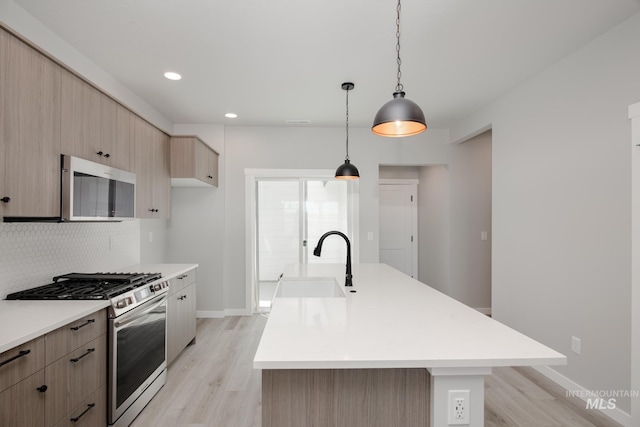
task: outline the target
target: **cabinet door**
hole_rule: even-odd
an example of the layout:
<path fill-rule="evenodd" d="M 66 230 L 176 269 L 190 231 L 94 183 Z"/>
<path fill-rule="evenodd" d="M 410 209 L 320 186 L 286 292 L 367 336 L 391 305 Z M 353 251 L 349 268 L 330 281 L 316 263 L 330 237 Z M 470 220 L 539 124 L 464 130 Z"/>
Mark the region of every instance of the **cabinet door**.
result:
<path fill-rule="evenodd" d="M 44 367 L 45 363 L 45 341 L 42 336 L 0 354 L 0 392 L 18 383 Z"/>
<path fill-rule="evenodd" d="M 137 195 L 136 218 L 168 218 L 170 211 L 170 189 L 168 136 L 139 117 L 134 117 L 134 142 L 132 147 L 133 151 L 134 169 L 136 176 L 136 189 Z"/>
<path fill-rule="evenodd" d="M 178 136 L 171 138 L 171 177 L 180 179 L 184 178 L 188 181 L 183 181 L 179 186 L 202 186 L 195 182 L 192 184 L 187 184 L 191 178 L 210 185 L 217 186 L 218 164 L 218 154 L 203 142 L 197 136 Z"/>
<path fill-rule="evenodd" d="M 6 390 L 0 393 L 0 426 L 44 426 L 44 415 L 45 397 L 47 392 L 40 392 L 39 388 L 44 385 L 44 370 L 41 370 Z"/>
<path fill-rule="evenodd" d="M 0 42 L 0 125 L 2 129 L 0 135 L 3 169 L 0 173 L 0 196 L 5 202 L 0 203 L 0 215 L 9 216 L 59 216 L 60 177 L 60 68 L 50 60 L 8 33 L 1 30 L 2 35 Z"/>
<path fill-rule="evenodd" d="M 170 364 L 191 341 L 195 338 L 196 332 L 196 315 L 195 292 L 195 283 L 191 283 L 174 294 L 169 296 L 167 311 L 167 363 Z"/>
<path fill-rule="evenodd" d="M 154 149 L 153 153 L 154 169 L 153 205 L 160 211 L 156 213 L 156 217 L 163 218 L 170 218 L 170 195 L 171 187 L 170 176 L 169 137 L 153 126 L 153 145 Z"/>
<path fill-rule="evenodd" d="M 131 146 L 133 143 L 133 137 L 134 133 L 133 126 L 133 113 L 114 101 L 109 100 L 116 105 L 116 119 L 114 136 L 110 146 L 110 151 L 114 154 L 110 157 L 109 164 L 116 168 L 129 171 L 133 169 L 133 163 L 131 159 Z"/>
<path fill-rule="evenodd" d="M 65 70 L 62 74 L 61 83 L 61 118 L 64 125 L 61 130 L 61 139 L 62 153 L 98 162 L 103 158 L 99 154 L 99 140 L 101 131 L 100 122 L 100 97 L 98 92 L 80 78 Z"/>
<path fill-rule="evenodd" d="M 75 156 L 126 170 L 130 170 L 129 145 L 131 141 L 131 130 L 128 124 L 131 113 L 115 101 L 70 72 L 63 70 L 61 81 L 61 108 L 62 122 L 66 124 L 61 130 L 61 145 L 63 154 Z"/>
<path fill-rule="evenodd" d="M 102 427 L 106 425 L 106 416 L 107 418 L 106 407 L 107 401 L 106 384 L 90 396 L 62 419 L 55 427 Z"/>
<path fill-rule="evenodd" d="M 208 159 L 209 183 L 216 187 L 218 186 L 218 160 L 219 156 L 218 153 L 210 149 L 208 151 Z"/>
<path fill-rule="evenodd" d="M 51 332 L 46 334 L 45 340 L 46 356 L 46 365 L 50 364 L 67 354 L 79 348 L 85 344 L 106 333 L 107 329 L 107 317 L 106 310 L 100 310 L 61 327 Z"/>
<path fill-rule="evenodd" d="M 45 375 L 49 388 L 46 403 L 46 426 L 52 426 L 62 420 L 65 415 L 71 412 L 90 395 L 106 383 L 106 335 L 102 335 L 59 359 L 45 368 Z"/>

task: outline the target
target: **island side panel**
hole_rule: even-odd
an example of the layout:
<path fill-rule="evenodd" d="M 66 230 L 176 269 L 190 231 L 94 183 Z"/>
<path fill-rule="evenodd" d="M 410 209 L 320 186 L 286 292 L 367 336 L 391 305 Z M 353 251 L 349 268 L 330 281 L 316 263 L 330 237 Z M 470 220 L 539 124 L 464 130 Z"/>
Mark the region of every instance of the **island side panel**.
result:
<path fill-rule="evenodd" d="M 262 370 L 262 427 L 429 427 L 430 375 L 426 369 L 412 368 L 395 368 L 393 369 L 317 369 L 311 370 L 293 369 Z"/>

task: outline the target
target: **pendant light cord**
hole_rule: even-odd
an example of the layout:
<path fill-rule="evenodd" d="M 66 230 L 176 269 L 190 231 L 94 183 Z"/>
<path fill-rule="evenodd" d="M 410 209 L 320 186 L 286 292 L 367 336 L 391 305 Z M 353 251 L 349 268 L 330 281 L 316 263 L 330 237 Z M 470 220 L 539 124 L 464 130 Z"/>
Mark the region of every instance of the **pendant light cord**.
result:
<path fill-rule="evenodd" d="M 398 65 L 397 74 L 397 81 L 396 92 L 403 92 L 403 86 L 400 81 L 401 81 L 401 68 L 400 45 L 400 22 L 401 2 L 402 1 L 398 0 L 396 25 L 397 27 L 396 35 L 397 41 L 396 47 L 397 55 L 397 67 Z"/>
<path fill-rule="evenodd" d="M 349 160 L 349 103 L 348 99 L 349 93 L 349 89 L 346 89 L 346 155 L 345 160 Z"/>

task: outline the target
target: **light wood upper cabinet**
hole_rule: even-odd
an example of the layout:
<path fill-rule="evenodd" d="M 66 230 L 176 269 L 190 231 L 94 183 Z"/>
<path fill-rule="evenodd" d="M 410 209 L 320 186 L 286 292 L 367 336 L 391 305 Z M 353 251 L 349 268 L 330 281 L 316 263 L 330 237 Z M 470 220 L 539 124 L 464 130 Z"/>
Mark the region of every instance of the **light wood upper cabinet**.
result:
<path fill-rule="evenodd" d="M 60 213 L 60 154 L 71 155 L 137 173 L 137 218 L 168 218 L 170 214 L 170 188 L 169 137 L 164 133 L 94 87 L 2 28 L 0 28 L 0 217 L 58 217 Z"/>
<path fill-rule="evenodd" d="M 212 149 L 196 136 L 175 136 L 171 138 L 171 177 L 173 186 L 218 186 L 218 153 Z"/>
<path fill-rule="evenodd" d="M 116 102 L 76 76 L 66 70 L 62 72 L 61 85 L 61 119 L 64 125 L 61 130 L 61 141 L 63 154 L 70 155 L 105 164 L 121 169 L 130 170 L 130 159 L 129 155 L 130 133 L 128 128 L 123 128 L 119 126 L 129 113 Z"/>
<path fill-rule="evenodd" d="M 51 217 L 59 215 L 60 179 L 60 114 L 59 109 L 61 68 L 21 41 L 0 29 L 0 168 L 0 216 L 34 216 Z"/>
<path fill-rule="evenodd" d="M 131 147 L 134 166 L 133 170 L 136 174 L 136 218 L 170 218 L 170 185 L 169 162 L 169 137 L 153 126 L 136 115 L 133 119 L 134 139 Z"/>

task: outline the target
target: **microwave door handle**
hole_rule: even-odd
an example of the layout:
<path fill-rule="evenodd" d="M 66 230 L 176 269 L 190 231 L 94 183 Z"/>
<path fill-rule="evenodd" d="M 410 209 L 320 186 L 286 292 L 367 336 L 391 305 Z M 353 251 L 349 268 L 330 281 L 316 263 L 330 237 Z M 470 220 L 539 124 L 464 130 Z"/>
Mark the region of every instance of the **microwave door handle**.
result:
<path fill-rule="evenodd" d="M 113 325 L 118 329 L 119 329 L 129 324 L 142 317 L 149 312 L 162 305 L 168 300 L 166 295 L 161 298 L 159 302 L 150 307 L 146 308 L 138 314 L 134 314 L 130 316 L 122 316 L 125 317 L 121 320 L 117 320 Z"/>

